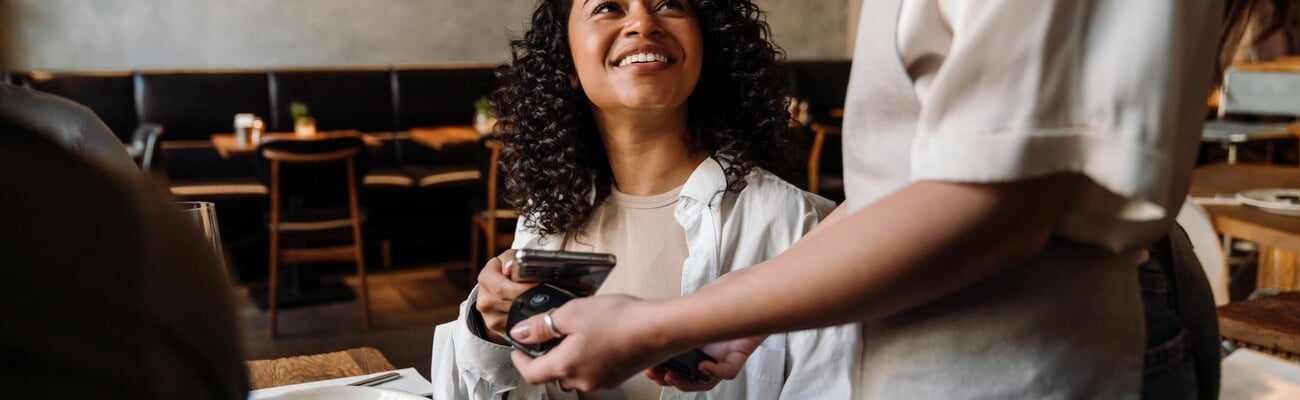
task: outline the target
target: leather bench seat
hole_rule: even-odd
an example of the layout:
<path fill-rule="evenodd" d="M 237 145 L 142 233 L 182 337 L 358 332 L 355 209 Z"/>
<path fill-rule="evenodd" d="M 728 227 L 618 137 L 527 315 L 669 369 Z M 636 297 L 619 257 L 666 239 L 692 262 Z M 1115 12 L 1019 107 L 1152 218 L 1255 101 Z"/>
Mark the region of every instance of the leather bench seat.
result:
<path fill-rule="evenodd" d="M 142 120 L 159 124 L 165 127 L 167 140 L 208 140 L 213 133 L 233 131 L 233 116 L 238 113 L 253 113 L 265 119 L 271 118 L 270 100 L 267 71 L 245 71 L 195 71 L 173 72 L 142 72 L 136 76 L 137 87 L 140 94 L 139 111 Z"/>
<path fill-rule="evenodd" d="M 478 98 L 489 95 L 496 86 L 495 70 L 491 68 L 466 66 L 449 66 L 447 67 L 411 67 L 394 69 L 392 76 L 397 114 L 398 130 L 408 130 L 415 127 L 427 127 L 451 125 L 471 125 L 475 111 L 474 104 Z"/>
<path fill-rule="evenodd" d="M 295 124 L 289 110 L 292 103 L 300 102 L 308 106 L 308 114 L 314 118 L 318 130 L 334 130 L 351 129 L 366 132 L 390 132 L 394 130 L 394 112 L 391 71 L 386 68 L 382 69 L 314 70 L 275 70 L 270 73 L 270 84 L 272 107 L 271 129 L 277 131 L 292 131 Z"/>
<path fill-rule="evenodd" d="M 134 80 L 131 72 L 14 72 L 9 75 L 13 84 L 52 94 L 69 99 L 90 108 L 114 133 L 123 142 L 129 141 L 132 133 L 139 122 L 135 107 Z"/>

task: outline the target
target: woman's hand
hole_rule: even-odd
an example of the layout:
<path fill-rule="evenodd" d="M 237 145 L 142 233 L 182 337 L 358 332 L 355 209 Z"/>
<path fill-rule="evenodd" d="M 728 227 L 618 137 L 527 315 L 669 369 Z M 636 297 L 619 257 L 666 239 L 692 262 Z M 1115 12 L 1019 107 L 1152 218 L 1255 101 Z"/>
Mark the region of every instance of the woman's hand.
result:
<path fill-rule="evenodd" d="M 684 392 L 694 392 L 711 390 L 723 380 L 734 379 L 743 369 L 745 363 L 749 357 L 764 340 L 764 335 L 709 344 L 699 349 L 718 361 L 717 362 L 705 361 L 700 362 L 698 366 L 699 370 L 712 378 L 706 382 L 698 382 L 680 374 L 658 367 L 651 368 L 645 371 L 646 377 L 663 386 L 672 386 Z"/>
<path fill-rule="evenodd" d="M 503 338 L 505 330 L 509 311 L 515 299 L 523 292 L 537 285 L 536 283 L 520 283 L 510 280 L 511 273 L 516 263 L 514 256 L 514 250 L 507 250 L 500 255 L 488 261 L 481 271 L 478 277 L 478 289 L 475 307 L 481 314 L 485 325 L 489 332 L 489 340 L 498 344 L 508 344 Z"/>

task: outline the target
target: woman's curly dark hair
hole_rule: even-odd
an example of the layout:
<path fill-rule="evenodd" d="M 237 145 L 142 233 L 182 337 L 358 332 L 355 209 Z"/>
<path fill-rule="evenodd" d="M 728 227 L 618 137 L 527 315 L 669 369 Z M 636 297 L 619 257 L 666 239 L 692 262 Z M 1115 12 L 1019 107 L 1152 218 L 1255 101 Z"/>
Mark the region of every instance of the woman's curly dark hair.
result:
<path fill-rule="evenodd" d="M 505 181 L 505 194 L 525 219 L 525 225 L 541 234 L 579 232 L 593 211 L 610 193 L 613 180 L 607 156 L 585 94 L 571 85 L 571 77 L 576 73 L 569 46 L 567 25 L 571 0 L 542 0 L 532 17 L 530 30 L 520 39 L 512 40 L 512 62 L 496 72 L 502 86 L 491 94 L 491 103 L 498 115 L 501 132 L 497 137 L 505 145 L 501 155 L 501 168 Z M 787 128 L 790 117 L 786 97 L 787 87 L 778 63 L 784 58 L 783 52 L 769 41 L 770 31 L 762 12 L 751 0 L 691 0 L 701 30 L 704 53 L 700 78 L 688 101 L 688 144 L 693 152 L 705 152 L 724 162 L 729 193 L 745 189 L 744 177 L 757 167 L 784 172 L 795 158 L 793 141 Z"/>

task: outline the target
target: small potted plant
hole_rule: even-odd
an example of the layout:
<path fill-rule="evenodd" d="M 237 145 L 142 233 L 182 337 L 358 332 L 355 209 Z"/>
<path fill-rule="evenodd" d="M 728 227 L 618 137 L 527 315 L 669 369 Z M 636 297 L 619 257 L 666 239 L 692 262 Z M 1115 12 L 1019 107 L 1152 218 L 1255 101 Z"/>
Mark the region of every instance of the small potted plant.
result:
<path fill-rule="evenodd" d="M 316 127 L 314 119 L 308 115 L 309 109 L 305 103 L 299 101 L 295 101 L 290 104 L 290 113 L 294 122 L 294 131 L 297 137 L 310 137 L 315 135 L 316 131 Z"/>
<path fill-rule="evenodd" d="M 482 96 L 477 99 L 474 104 L 475 109 L 474 128 L 479 134 L 483 135 L 488 134 L 493 132 L 498 119 L 491 110 L 490 102 L 486 96 Z"/>

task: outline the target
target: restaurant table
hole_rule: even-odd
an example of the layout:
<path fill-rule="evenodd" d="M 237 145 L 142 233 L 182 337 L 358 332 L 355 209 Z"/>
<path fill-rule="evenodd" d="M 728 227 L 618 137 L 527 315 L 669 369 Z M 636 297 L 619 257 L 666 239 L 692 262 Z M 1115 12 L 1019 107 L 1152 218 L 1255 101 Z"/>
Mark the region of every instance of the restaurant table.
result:
<path fill-rule="evenodd" d="M 261 136 L 261 141 L 276 140 L 314 140 L 338 137 L 360 137 L 368 148 L 379 148 L 383 144 L 378 137 L 353 130 L 339 130 L 337 131 L 322 131 L 310 136 L 302 137 L 290 132 L 282 132 L 266 133 Z M 240 143 L 235 140 L 235 135 L 228 133 L 218 133 L 211 136 L 210 141 L 222 158 L 227 159 L 234 157 L 254 154 L 257 147 L 257 143 Z"/>
<path fill-rule="evenodd" d="M 452 126 L 424 127 L 410 128 L 409 133 L 411 140 L 415 142 L 435 150 L 441 150 L 448 145 L 469 144 L 477 142 L 481 136 L 471 125 L 453 125 Z"/>
<path fill-rule="evenodd" d="M 1253 206 L 1234 204 L 1217 204 L 1224 200 L 1234 201 L 1236 192 L 1258 188 L 1300 188 L 1300 169 L 1293 166 L 1271 165 L 1215 164 L 1192 170 L 1192 185 L 1188 192 L 1193 198 L 1210 199 L 1203 202 L 1216 231 L 1220 234 L 1260 244 L 1260 268 L 1256 277 L 1256 287 L 1270 287 L 1293 290 L 1300 285 L 1300 264 L 1296 259 L 1296 253 L 1300 253 L 1300 217 L 1288 216 L 1266 212 Z"/>
<path fill-rule="evenodd" d="M 1276 295 L 1231 303 L 1218 308 L 1221 337 L 1234 345 L 1278 356 L 1294 362 L 1300 362 L 1300 292 L 1283 292 Z"/>
<path fill-rule="evenodd" d="M 1296 261 L 1296 253 L 1300 253 L 1300 217 L 1270 213 L 1251 206 L 1228 204 L 1215 204 L 1223 201 L 1234 202 L 1236 192 L 1249 189 L 1278 188 L 1300 188 L 1300 167 L 1241 164 L 1216 164 L 1194 169 L 1189 194 L 1195 198 L 1209 199 L 1202 202 L 1217 232 L 1230 237 L 1254 242 L 1260 245 L 1260 266 L 1257 276 L 1257 287 L 1271 287 L 1290 291 L 1300 285 L 1300 267 Z"/>
<path fill-rule="evenodd" d="M 250 385 L 252 389 L 257 389 L 361 375 L 394 370 L 394 366 L 389 362 L 379 350 L 369 347 L 362 347 L 335 352 L 246 362 L 249 373 Z"/>
<path fill-rule="evenodd" d="M 1217 231 L 1223 234 L 1292 252 L 1300 252 L 1300 217 L 1275 214 L 1263 211 L 1258 208 L 1242 205 L 1205 204 L 1206 209 Z M 1216 164 L 1195 169 L 1189 191 L 1192 197 L 1207 197 L 1232 198 L 1237 192 L 1249 189 L 1274 188 L 1300 188 L 1300 167 L 1269 165 L 1232 164 Z"/>

